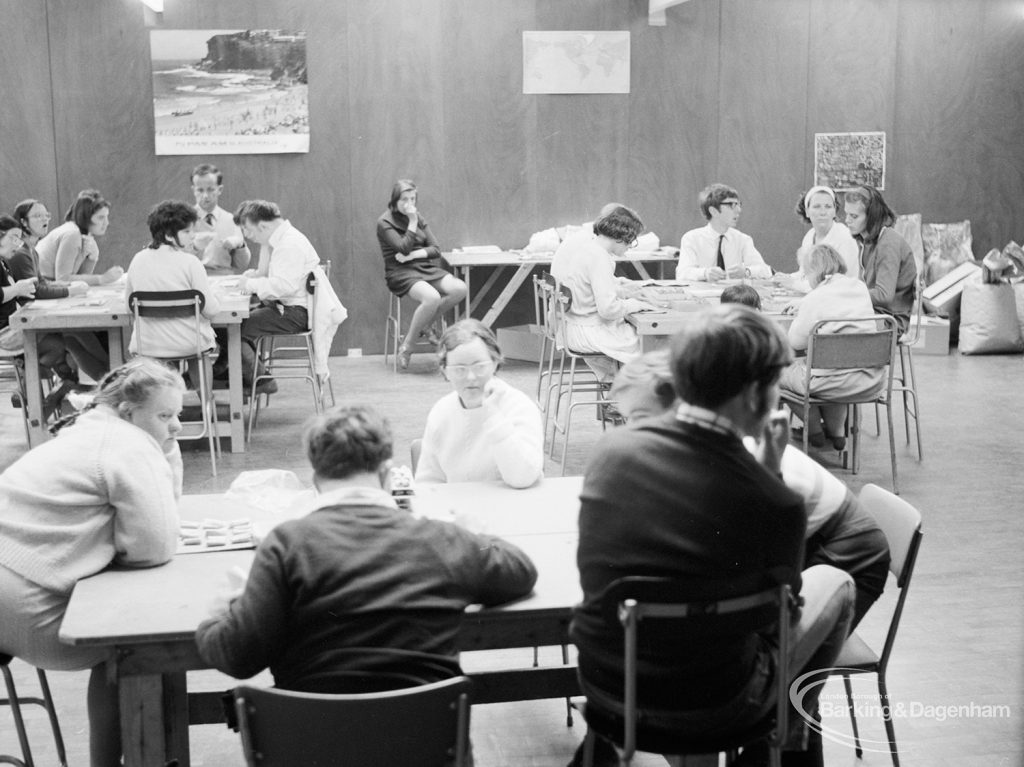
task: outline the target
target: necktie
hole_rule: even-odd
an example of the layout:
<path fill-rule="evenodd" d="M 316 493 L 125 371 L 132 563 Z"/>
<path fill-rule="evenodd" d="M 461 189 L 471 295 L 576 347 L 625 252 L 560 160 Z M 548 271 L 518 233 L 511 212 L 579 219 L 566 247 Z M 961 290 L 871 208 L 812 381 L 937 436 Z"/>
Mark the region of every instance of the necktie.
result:
<path fill-rule="evenodd" d="M 212 213 L 207 213 L 204 219 L 207 225 L 213 226 L 214 222 L 214 217 Z"/>
<path fill-rule="evenodd" d="M 725 235 L 724 234 L 719 237 L 716 260 L 716 266 L 724 271 L 725 267 L 723 253 L 722 248 Z"/>

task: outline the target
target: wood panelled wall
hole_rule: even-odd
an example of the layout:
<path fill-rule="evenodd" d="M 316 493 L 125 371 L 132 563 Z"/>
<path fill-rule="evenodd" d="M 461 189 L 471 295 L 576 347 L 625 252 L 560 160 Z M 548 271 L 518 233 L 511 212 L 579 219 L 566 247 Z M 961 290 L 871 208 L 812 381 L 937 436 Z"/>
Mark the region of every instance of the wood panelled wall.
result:
<path fill-rule="evenodd" d="M 154 157 L 147 17 L 138 0 L 1 0 L 0 53 L 4 85 L 0 125 L 0 209 L 8 210 L 23 196 L 39 196 L 60 214 L 80 188 L 98 187 L 113 204 L 112 228 L 100 246 L 104 263 L 125 263 L 146 242 L 145 214 L 161 198 L 189 198 L 188 170 L 200 160 L 212 160 L 226 171 L 226 205 L 254 196 L 273 199 L 334 265 L 333 280 L 352 314 L 336 341 L 335 354 L 353 346 L 379 352 L 387 296 L 373 227 L 395 178 L 412 177 L 421 185 L 421 208 L 446 247 L 484 243 L 518 248 L 539 228 L 587 220 L 609 199 L 631 204 L 665 243 L 676 244 L 683 231 L 703 223 L 695 202 L 698 190 L 713 179 L 737 186 L 745 203 L 742 225 L 773 265 L 790 270 L 803 227 L 792 212 L 797 195 L 811 183 L 815 131 L 885 130 L 889 141 L 886 198 L 900 212 L 922 212 L 926 221 L 972 220 L 976 255 L 1024 234 L 1024 66 L 1024 14 L 1020 0 L 695 0 L 669 10 L 667 27 L 648 27 L 644 0 L 168 0 L 157 28 L 294 28 L 308 31 L 312 149 L 307 155 Z M 631 94 L 623 95 L 523 96 L 521 32 L 551 29 L 631 31 Z"/>

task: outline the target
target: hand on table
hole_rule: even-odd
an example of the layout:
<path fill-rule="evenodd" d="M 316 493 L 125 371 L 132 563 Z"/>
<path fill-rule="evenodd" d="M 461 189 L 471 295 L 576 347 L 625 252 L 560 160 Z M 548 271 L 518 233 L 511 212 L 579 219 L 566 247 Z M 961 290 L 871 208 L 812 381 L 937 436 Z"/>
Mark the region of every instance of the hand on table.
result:
<path fill-rule="evenodd" d="M 631 313 L 645 311 L 654 311 L 658 310 L 658 307 L 646 301 L 635 298 L 628 298 L 624 300 L 627 313 Z"/>
<path fill-rule="evenodd" d="M 726 272 L 722 269 L 716 266 L 714 267 L 710 267 L 705 270 L 705 274 L 707 282 L 718 282 L 726 277 Z"/>
<path fill-rule="evenodd" d="M 72 281 L 67 286 L 69 296 L 76 296 L 85 295 L 87 292 L 89 287 L 87 283 L 80 281 Z"/>
<path fill-rule="evenodd" d="M 626 278 L 620 278 L 618 289 L 618 293 L 621 298 L 634 297 L 639 293 L 640 293 L 644 286 L 643 282 Z"/>
<path fill-rule="evenodd" d="M 742 279 L 747 276 L 747 269 L 741 264 L 739 264 L 728 268 L 725 274 L 728 279 Z"/>
<path fill-rule="evenodd" d="M 15 281 L 13 284 L 4 289 L 4 301 L 19 297 L 34 298 L 38 279 L 35 277 Z"/>
<path fill-rule="evenodd" d="M 241 596 L 245 589 L 247 575 L 241 568 L 235 567 L 226 572 L 226 581 L 218 590 L 209 604 L 209 616 L 216 618 L 226 615 L 232 602 Z"/>

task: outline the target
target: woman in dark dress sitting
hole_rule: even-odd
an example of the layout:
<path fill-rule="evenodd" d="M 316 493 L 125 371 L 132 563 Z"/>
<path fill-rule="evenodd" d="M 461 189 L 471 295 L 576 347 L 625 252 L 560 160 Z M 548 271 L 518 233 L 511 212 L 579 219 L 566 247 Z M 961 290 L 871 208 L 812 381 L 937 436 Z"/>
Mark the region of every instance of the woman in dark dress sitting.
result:
<path fill-rule="evenodd" d="M 422 336 L 436 345 L 439 336 L 432 324 L 439 318 L 466 298 L 467 285 L 442 267 L 440 248 L 426 221 L 421 217 L 416 206 L 417 192 L 415 184 L 408 179 L 401 179 L 394 184 L 387 209 L 377 221 L 377 236 L 381 247 L 385 265 L 385 276 L 389 290 L 399 297 L 409 295 L 419 303 L 397 353 L 401 369 L 407 368 L 411 354 L 411 347 Z"/>

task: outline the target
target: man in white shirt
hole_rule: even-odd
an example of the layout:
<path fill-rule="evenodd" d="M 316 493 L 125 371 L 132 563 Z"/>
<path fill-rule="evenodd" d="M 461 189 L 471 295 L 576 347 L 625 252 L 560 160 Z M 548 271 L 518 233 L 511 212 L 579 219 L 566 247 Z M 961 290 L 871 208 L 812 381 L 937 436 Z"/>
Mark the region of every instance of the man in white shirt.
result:
<path fill-rule="evenodd" d="M 248 267 L 251 255 L 240 230 L 234 222 L 232 214 L 219 206 L 219 199 L 223 190 L 223 175 L 215 165 L 202 164 L 195 167 L 190 177 L 198 218 L 195 228 L 194 250 L 209 274 L 231 274 L 240 273 Z"/>
<path fill-rule="evenodd" d="M 723 184 L 715 183 L 705 188 L 700 195 L 700 210 L 709 223 L 704 227 L 688 231 L 682 236 L 676 279 L 716 282 L 726 278 L 736 279 L 748 277 L 766 279 L 772 277 L 772 270 L 755 247 L 752 238 L 736 229 L 742 208 L 737 191 Z"/>
<path fill-rule="evenodd" d="M 261 246 L 259 268 L 246 270 L 240 281 L 240 288 L 257 296 L 262 303 L 241 324 L 243 377 L 246 386 L 251 385 L 255 359 L 255 344 L 258 337 L 265 335 L 300 333 L 308 328 L 306 280 L 308 275 L 320 262 L 319 256 L 309 240 L 286 220 L 275 203 L 262 200 L 252 200 L 241 203 L 233 218 L 245 237 Z M 276 389 L 276 381 L 264 380 L 257 388 L 257 393 L 273 393 Z"/>

